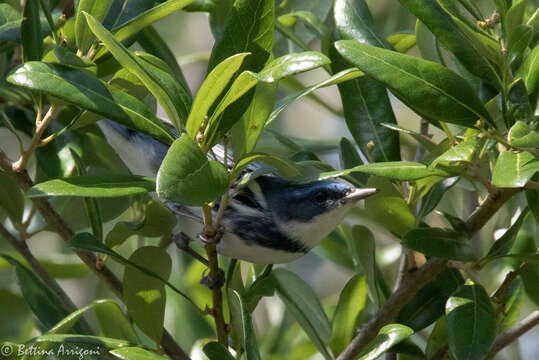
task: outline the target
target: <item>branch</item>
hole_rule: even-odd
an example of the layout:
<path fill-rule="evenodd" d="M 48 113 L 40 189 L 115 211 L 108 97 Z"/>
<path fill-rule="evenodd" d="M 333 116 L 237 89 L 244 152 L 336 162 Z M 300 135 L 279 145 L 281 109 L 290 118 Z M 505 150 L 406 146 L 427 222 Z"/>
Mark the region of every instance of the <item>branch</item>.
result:
<path fill-rule="evenodd" d="M 98 259 L 93 253 L 89 252 L 75 251 L 79 258 L 117 295 L 119 299 L 123 299 L 122 292 L 122 283 L 110 269 L 102 265 L 98 266 Z M 52 207 L 46 198 L 32 198 L 33 204 L 39 211 L 47 224 L 56 231 L 63 240 L 67 242 L 74 236 L 73 232 L 65 223 L 58 213 Z M 14 172 L 11 164 L 5 154 L 0 151 L 0 167 L 7 172 L 12 173 L 22 189 L 25 192 L 34 185 L 25 168 L 18 172 Z M 189 356 L 181 349 L 168 332 L 165 330 L 161 341 L 161 345 L 166 353 L 174 360 L 190 360 Z"/>
<path fill-rule="evenodd" d="M 218 342 L 227 347 L 228 339 L 226 325 L 224 320 L 223 301 L 221 288 L 224 283 L 220 277 L 220 272 L 216 247 L 220 235 L 215 231 L 212 216 L 211 209 L 208 205 L 204 205 L 203 209 L 204 221 L 204 242 L 209 264 L 210 273 L 207 285 L 212 292 L 212 312 L 211 312 L 215 322 Z M 221 202 L 219 210 L 227 205 L 222 203 Z M 217 222 L 215 226 L 220 226 Z"/>
<path fill-rule="evenodd" d="M 337 360 L 354 360 L 361 351 L 370 341 L 376 337 L 380 329 L 391 321 L 398 313 L 413 297 L 419 290 L 434 278 L 441 272 L 449 266 L 446 260 L 432 258 L 415 272 L 410 274 L 401 284 L 388 299 L 386 303 L 382 306 L 371 320 L 364 325 L 356 336 L 343 352 L 338 356 Z M 489 194 L 487 198 L 472 214 L 466 223 L 467 234 L 471 238 L 482 228 L 504 203 L 521 189 L 497 189 Z"/>
<path fill-rule="evenodd" d="M 27 161 L 38 146 L 41 140 L 41 137 L 48 125 L 53 118 L 56 108 L 54 105 L 50 107 L 45 116 L 41 120 L 41 105 L 37 115 L 36 124 L 37 127 L 34 135 L 31 140 L 30 144 L 27 150 L 22 153 L 18 161 L 12 164 L 12 168 L 14 172 L 19 172 L 25 169 Z"/>
<path fill-rule="evenodd" d="M 522 335 L 531 329 L 539 323 L 539 310 L 536 310 L 528 315 L 527 317 L 518 322 L 510 329 L 503 333 L 499 334 L 496 338 L 494 343 L 490 351 L 486 357 L 487 359 L 492 357 L 498 352 L 511 343 L 516 340 Z"/>
<path fill-rule="evenodd" d="M 32 254 L 26 242 L 15 238 L 0 222 L 0 235 L 6 239 L 27 262 L 37 276 L 41 279 L 45 286 L 57 296 L 61 303 L 63 308 L 67 313 L 71 313 L 77 310 L 76 306 L 60 286 L 55 279 L 51 277 L 49 273 L 42 266 Z M 90 335 L 94 333 L 85 318 L 81 317 L 79 320 L 79 324 L 84 332 Z"/>

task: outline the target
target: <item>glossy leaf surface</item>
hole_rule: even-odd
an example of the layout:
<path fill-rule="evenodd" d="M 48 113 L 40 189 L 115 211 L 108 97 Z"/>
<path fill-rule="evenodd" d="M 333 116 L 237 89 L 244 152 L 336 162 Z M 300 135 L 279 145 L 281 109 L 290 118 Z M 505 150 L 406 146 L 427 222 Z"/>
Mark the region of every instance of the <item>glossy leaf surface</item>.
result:
<path fill-rule="evenodd" d="M 339 355 L 348 344 L 352 338 L 355 332 L 355 326 L 356 320 L 361 311 L 363 311 L 366 305 L 367 295 L 367 285 L 365 276 L 355 275 L 347 282 L 344 288 L 341 292 L 332 324 L 332 330 L 330 340 L 330 346 L 334 354 Z"/>
<path fill-rule="evenodd" d="M 228 174 L 223 165 L 216 161 L 207 159 L 198 146 L 191 140 L 187 134 L 183 134 L 180 138 L 173 143 L 161 165 L 157 177 L 157 193 L 160 198 L 165 199 L 189 206 L 200 206 L 207 202 L 213 201 L 225 192 L 228 186 Z"/>
<path fill-rule="evenodd" d="M 374 360 L 379 358 L 379 357 L 393 346 L 410 337 L 414 332 L 413 330 L 406 326 L 399 324 L 390 324 L 381 328 L 375 339 L 371 341 L 361 353 L 358 359 L 361 360 Z"/>
<path fill-rule="evenodd" d="M 492 176 L 492 180 L 493 184 L 499 187 L 507 187 L 511 188 L 522 187 L 532 178 L 535 173 L 539 171 L 539 163 L 531 153 L 527 152 L 522 152 L 504 151 L 498 158 L 495 165 Z"/>
<path fill-rule="evenodd" d="M 472 127 L 480 116 L 490 122 L 490 116 L 472 89 L 465 80 L 450 70 L 438 64 L 410 56 L 346 40 L 336 42 L 336 48 L 341 54 L 364 72 L 382 82 L 400 99 L 417 113 L 429 120 L 442 121 Z"/>
<path fill-rule="evenodd" d="M 164 284 L 160 281 L 148 275 L 133 267 L 126 267 L 123 280 L 123 299 L 126 304 L 129 315 L 143 332 L 158 344 L 162 338 L 165 313 L 166 294 Z M 165 250 L 158 247 L 147 246 L 137 249 L 128 260 L 142 267 L 150 269 L 162 278 L 166 279 L 170 276 L 171 268 L 171 260 Z"/>
<path fill-rule="evenodd" d="M 34 185 L 26 194 L 27 197 L 69 196 L 90 197 L 96 198 L 119 197 L 127 196 L 155 191 L 155 179 L 132 175 L 112 175 L 107 176 L 79 176 L 62 179 L 55 179 Z"/>
<path fill-rule="evenodd" d="M 406 247 L 420 252 L 428 256 L 432 256 L 447 259 L 463 261 L 473 261 L 476 257 L 472 245 L 465 233 L 452 230 L 437 228 L 418 228 L 412 230 L 405 235 L 402 242 Z"/>
<path fill-rule="evenodd" d="M 91 111 L 129 127 L 140 131 L 154 137 L 164 143 L 171 143 L 174 138 L 169 129 L 141 102 L 134 97 L 123 92 L 112 89 L 105 83 L 87 72 L 69 68 L 60 65 L 48 64 L 40 62 L 30 62 L 24 64 L 8 76 L 7 80 L 12 83 L 33 90 L 40 91 Z"/>
<path fill-rule="evenodd" d="M 495 337 L 495 322 L 493 309 L 489 297 L 481 285 L 472 284 L 463 286 L 453 293 L 446 303 L 446 317 L 449 343 L 449 348 L 451 352 L 457 360 L 468 360 L 484 358 L 485 355 L 490 349 Z"/>
<path fill-rule="evenodd" d="M 278 294 L 285 304 L 287 308 L 292 314 L 317 348 L 327 360 L 331 358 L 328 351 L 327 345 L 329 341 L 331 330 L 329 321 L 316 295 L 309 285 L 295 274 L 283 268 L 272 271 L 275 282 L 275 286 Z"/>

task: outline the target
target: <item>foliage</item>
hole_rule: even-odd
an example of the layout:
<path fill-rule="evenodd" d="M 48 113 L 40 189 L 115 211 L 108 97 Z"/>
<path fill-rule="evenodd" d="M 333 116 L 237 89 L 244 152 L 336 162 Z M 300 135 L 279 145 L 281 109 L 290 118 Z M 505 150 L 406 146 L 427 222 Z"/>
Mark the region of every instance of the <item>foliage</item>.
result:
<path fill-rule="evenodd" d="M 539 89 L 539 3 L 535 0 L 400 0 L 401 8 L 382 1 L 373 15 L 366 0 L 83 0 L 77 1 L 31 0 L 0 3 L 0 231 L 1 319 L 2 357 L 22 344 L 58 354 L 60 350 L 85 351 L 89 358 L 147 359 L 205 357 L 209 359 L 374 359 L 389 351 L 400 359 L 481 359 L 492 356 L 539 322 L 537 309 L 528 316 L 524 328 L 519 315 L 539 306 L 539 266 L 537 224 L 539 217 L 539 122 L 537 117 Z M 242 174 L 252 161 L 268 165 L 278 174 L 299 184 L 340 177 L 356 186 L 375 187 L 380 191 L 359 207 L 313 251 L 310 261 L 336 267 L 346 275 L 338 292 L 319 271 L 313 277 L 296 274 L 284 265 L 264 267 L 217 255 L 213 240 L 222 219 L 211 216 L 214 205 L 226 206 L 231 186 L 250 180 Z M 215 42 L 205 58 L 207 72 L 197 92 L 191 90 L 175 55 L 154 26 L 167 16 L 195 17 L 194 12 L 206 13 Z M 132 173 L 106 140 L 99 127 L 104 118 L 156 139 L 167 152 L 157 174 Z M 350 137 L 328 141 L 302 141 L 281 130 L 280 121 L 302 97 L 338 117 L 347 127 Z M 206 250 L 208 268 L 189 255 L 170 257 L 179 232 L 175 216 L 163 202 L 202 208 L 206 245 L 194 244 L 195 251 Z M 78 310 L 55 279 L 74 278 L 89 304 Z M 43 255 L 33 247 L 46 231 L 66 242 Z M 341 94 L 338 109 L 315 90 L 326 87 Z M 237 163 L 212 155 L 216 143 L 232 151 Z M 409 30 L 397 32 L 384 17 L 389 10 L 409 22 L 392 26 Z M 324 151 L 340 155 L 341 169 L 319 159 Z M 260 326 L 256 309 L 282 312 Z M 419 116 L 406 119 L 396 98 Z M 220 266 L 227 269 L 223 286 L 215 285 Z M 167 116 L 169 125 L 156 116 L 157 103 Z M 390 255 L 401 248 L 400 265 Z M 90 282 L 89 267 L 100 279 Z"/>

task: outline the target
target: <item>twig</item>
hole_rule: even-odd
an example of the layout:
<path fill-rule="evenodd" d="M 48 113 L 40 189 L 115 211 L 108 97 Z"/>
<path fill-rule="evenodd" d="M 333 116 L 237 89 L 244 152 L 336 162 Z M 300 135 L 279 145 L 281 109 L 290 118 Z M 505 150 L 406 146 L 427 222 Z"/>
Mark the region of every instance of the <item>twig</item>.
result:
<path fill-rule="evenodd" d="M 98 266 L 98 259 L 92 252 L 75 251 L 79 258 L 117 295 L 119 299 L 123 299 L 122 292 L 122 283 L 108 267 L 104 266 Z M 33 204 L 39 211 L 47 224 L 54 229 L 63 240 L 67 242 L 73 237 L 74 233 L 65 223 L 58 213 L 52 207 L 46 198 L 32 198 Z M 25 168 L 18 172 L 13 172 L 12 165 L 4 153 L 0 151 L 0 167 L 7 172 L 12 172 L 20 186 L 25 192 L 34 185 Z M 161 345 L 166 353 L 174 360 L 190 360 L 189 356 L 181 349 L 170 334 L 164 329 L 163 337 L 161 341 Z"/>
<path fill-rule="evenodd" d="M 492 300 L 498 303 L 502 303 L 503 299 L 504 296 L 507 291 L 508 290 L 511 283 L 518 275 L 522 269 L 524 265 L 524 263 L 517 269 L 509 272 L 502 283 L 493 295 L 491 296 Z"/>
<path fill-rule="evenodd" d="M 71 313 L 77 310 L 76 306 L 56 281 L 55 279 L 51 277 L 47 271 L 32 254 L 26 242 L 15 238 L 0 222 L 0 235 L 6 239 L 27 262 L 37 276 L 41 279 L 45 286 L 55 294 L 62 304 L 62 306 L 67 313 Z M 79 322 L 81 328 L 85 333 L 90 335 L 94 333 L 92 329 L 84 317 L 80 317 Z"/>
<path fill-rule="evenodd" d="M 409 276 L 407 280 L 402 282 L 400 286 L 393 293 L 370 321 L 362 327 L 358 334 L 338 357 L 337 360 L 354 360 L 361 351 L 371 340 L 375 338 L 381 328 L 392 320 L 398 313 L 413 297 L 420 289 L 434 278 L 441 272 L 448 267 L 447 261 L 435 258 L 430 260 Z M 500 189 L 489 194 L 487 198 L 471 215 L 466 223 L 467 234 L 471 238 L 483 227 L 497 210 L 508 200 L 521 189 Z"/>
<path fill-rule="evenodd" d="M 41 119 L 41 111 L 38 111 L 36 122 L 37 127 L 34 135 L 27 150 L 22 153 L 19 159 L 12 166 L 13 172 L 18 172 L 22 171 L 26 168 L 26 164 L 29 158 L 35 150 L 39 144 L 43 133 L 52 119 L 57 108 L 53 105 L 49 109 L 43 119 Z"/>
<path fill-rule="evenodd" d="M 510 329 L 502 333 L 497 336 L 491 349 L 486 357 L 487 359 L 492 357 L 498 352 L 505 347 L 517 339 L 525 333 L 530 330 L 539 323 L 539 310 L 536 310 L 528 315 L 527 317 L 518 322 Z"/>
<path fill-rule="evenodd" d="M 217 236 L 218 235 L 213 226 L 212 212 L 210 206 L 206 205 L 203 207 L 204 223 L 205 250 L 207 254 L 209 265 L 210 275 L 209 273 L 210 280 L 209 282 L 212 293 L 212 316 L 214 317 L 217 333 L 218 342 L 226 346 L 228 341 L 226 326 L 224 319 L 222 292 L 221 288 L 223 284 L 216 284 L 220 275 L 217 252 L 216 247 L 218 239 Z"/>
<path fill-rule="evenodd" d="M 539 190 L 539 182 L 531 181 L 530 181 L 523 187 L 526 189 L 530 189 Z"/>

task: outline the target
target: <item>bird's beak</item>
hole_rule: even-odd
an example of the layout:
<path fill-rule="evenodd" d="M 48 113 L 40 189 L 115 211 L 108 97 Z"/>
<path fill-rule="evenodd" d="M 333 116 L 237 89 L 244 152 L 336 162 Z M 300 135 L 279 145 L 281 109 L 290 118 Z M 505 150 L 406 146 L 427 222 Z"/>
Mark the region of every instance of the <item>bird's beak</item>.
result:
<path fill-rule="evenodd" d="M 377 193 L 379 189 L 373 188 L 365 188 L 361 189 L 355 188 L 347 194 L 341 201 L 343 203 L 355 202 L 368 197 Z"/>

